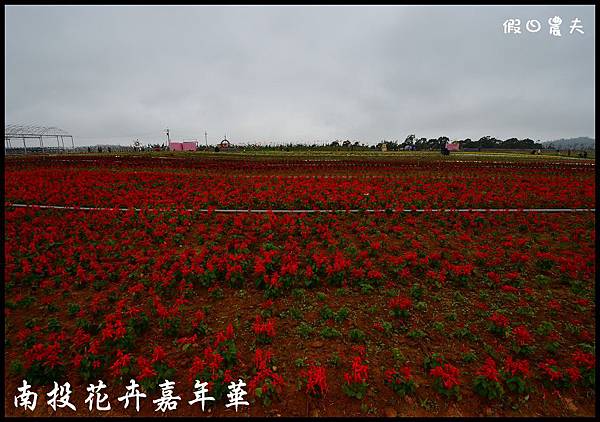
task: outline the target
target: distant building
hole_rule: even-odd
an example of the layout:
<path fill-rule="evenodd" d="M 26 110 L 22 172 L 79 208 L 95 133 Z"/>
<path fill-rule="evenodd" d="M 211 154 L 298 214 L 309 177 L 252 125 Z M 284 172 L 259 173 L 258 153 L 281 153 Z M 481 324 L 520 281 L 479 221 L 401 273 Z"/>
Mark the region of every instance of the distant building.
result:
<path fill-rule="evenodd" d="M 446 149 L 449 151 L 459 151 L 460 149 L 460 144 L 457 142 L 453 143 L 447 143 L 446 145 Z"/>
<path fill-rule="evenodd" d="M 172 151 L 196 151 L 198 143 L 198 142 L 194 140 L 192 141 L 171 141 L 169 144 L 169 150 Z"/>
<path fill-rule="evenodd" d="M 196 151 L 198 143 L 197 141 L 183 141 L 182 143 L 182 147 L 183 151 Z"/>
<path fill-rule="evenodd" d="M 183 149 L 183 143 L 181 142 L 170 142 L 169 145 L 169 150 L 172 151 L 182 151 Z"/>

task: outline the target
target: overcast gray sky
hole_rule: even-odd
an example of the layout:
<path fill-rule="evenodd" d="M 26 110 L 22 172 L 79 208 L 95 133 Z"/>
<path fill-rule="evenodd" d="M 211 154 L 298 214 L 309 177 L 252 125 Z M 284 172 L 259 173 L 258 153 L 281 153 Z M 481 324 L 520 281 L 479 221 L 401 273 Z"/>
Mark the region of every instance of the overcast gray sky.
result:
<path fill-rule="evenodd" d="M 312 7 L 138 6 L 5 6 L 5 123 L 59 126 L 75 135 L 76 144 L 127 143 L 136 138 L 146 143 L 164 141 L 163 129 L 169 126 L 173 139 L 203 139 L 206 129 L 210 144 L 220 141 L 225 133 L 232 142 L 290 142 L 343 139 L 374 143 L 383 139 L 403 139 L 412 132 L 419 137 L 479 138 L 488 134 L 502 139 L 513 137 L 545 140 L 582 136 L 595 137 L 595 22 L 593 6 L 387 6 L 371 7 L 349 6 Z M 521 19 L 521 34 L 503 34 L 503 22 L 510 18 Z M 561 16 L 561 37 L 550 36 L 548 18 Z M 525 21 L 536 18 L 542 25 L 538 33 L 527 32 Z M 569 33 L 572 19 L 580 18 L 584 33 Z"/>

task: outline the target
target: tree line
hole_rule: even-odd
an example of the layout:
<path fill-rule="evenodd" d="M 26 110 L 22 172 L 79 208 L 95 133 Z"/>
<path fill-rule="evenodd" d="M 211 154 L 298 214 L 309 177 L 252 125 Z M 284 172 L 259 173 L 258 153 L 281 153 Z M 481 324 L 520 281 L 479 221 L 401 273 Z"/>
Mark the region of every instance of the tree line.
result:
<path fill-rule="evenodd" d="M 358 141 L 343 140 L 336 140 L 329 143 L 315 143 L 311 144 L 297 143 L 283 143 L 279 145 L 246 145 L 242 147 L 245 149 L 263 149 L 267 150 L 272 149 L 279 150 L 283 149 L 287 150 L 304 149 L 332 149 L 345 148 L 362 150 L 375 149 L 379 149 L 385 144 L 388 151 L 411 150 L 441 150 L 446 144 L 451 142 L 449 138 L 445 136 L 428 139 L 424 137 L 419 138 L 415 135 L 411 134 L 402 142 L 395 140 L 383 140 L 375 145 L 367 145 Z M 490 136 L 485 136 L 476 141 L 469 138 L 458 140 L 461 149 L 540 149 L 551 148 L 529 138 L 522 139 L 514 138 L 503 140 Z M 149 149 L 159 150 L 163 150 L 167 149 L 165 145 L 154 144 L 156 145 L 149 145 Z M 213 147 L 206 148 L 200 144 L 197 150 L 212 149 Z"/>
<path fill-rule="evenodd" d="M 286 143 L 274 146 L 255 146 L 261 149 L 337 149 L 341 148 L 356 149 L 379 149 L 385 144 L 388 151 L 411 150 L 441 150 L 446 144 L 451 142 L 450 138 L 444 136 L 428 139 L 423 137 L 417 138 L 415 134 L 410 134 L 403 142 L 396 140 L 383 140 L 375 145 L 366 145 L 357 141 L 344 140 L 346 141 L 337 140 L 323 144 L 298 144 Z M 454 141 L 459 143 L 461 149 L 488 149 L 492 148 L 499 149 L 541 149 L 548 148 L 539 142 L 528 138 L 523 139 L 513 138 L 503 140 L 490 136 L 485 136 L 476 141 L 469 138 Z"/>
<path fill-rule="evenodd" d="M 512 149 L 543 149 L 544 145 L 529 138 L 522 139 L 514 138 L 503 140 L 490 136 L 485 136 L 476 141 L 469 138 L 456 141 L 460 145 L 460 149 L 469 148 L 477 149 L 481 148 Z M 440 149 L 451 141 L 446 135 L 438 138 L 417 138 L 415 134 L 411 134 L 402 143 L 385 141 L 388 150 L 401 150 L 405 149 L 426 150 L 431 150 Z"/>

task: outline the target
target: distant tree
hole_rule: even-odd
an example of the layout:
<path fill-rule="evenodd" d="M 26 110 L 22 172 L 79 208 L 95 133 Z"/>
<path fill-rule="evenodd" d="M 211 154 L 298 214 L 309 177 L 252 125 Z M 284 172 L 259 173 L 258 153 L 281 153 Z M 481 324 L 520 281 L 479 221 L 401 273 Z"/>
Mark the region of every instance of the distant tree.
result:
<path fill-rule="evenodd" d="M 480 144 L 484 144 L 488 142 L 491 138 L 491 136 L 485 136 L 481 137 L 478 141 Z"/>
<path fill-rule="evenodd" d="M 439 148 L 445 148 L 446 144 L 451 140 L 449 138 L 445 136 L 442 136 L 438 138 L 436 147 L 437 146 Z"/>
<path fill-rule="evenodd" d="M 510 138 L 502 142 L 502 147 L 505 148 L 518 148 L 519 142 L 519 140 L 518 139 L 513 137 L 514 138 Z"/>
<path fill-rule="evenodd" d="M 520 140 L 513 137 L 501 142 L 501 148 L 512 149 L 539 149 L 543 146 L 540 144 L 536 144 L 533 140 L 528 138 Z"/>
<path fill-rule="evenodd" d="M 433 138 L 431 138 L 425 141 L 424 147 L 429 150 L 434 149 L 437 147 L 437 139 Z"/>
<path fill-rule="evenodd" d="M 400 149 L 401 149 L 401 144 L 398 143 L 396 139 L 396 141 L 385 141 L 388 151 L 396 151 Z"/>
<path fill-rule="evenodd" d="M 473 141 L 469 138 L 465 138 L 467 139 L 461 140 L 460 139 L 459 144 L 461 148 L 472 148 Z"/>
<path fill-rule="evenodd" d="M 535 147 L 535 141 L 529 138 L 526 138 L 520 141 L 524 148 L 528 148 Z"/>
<path fill-rule="evenodd" d="M 420 150 L 426 149 L 427 145 L 426 146 L 427 139 L 425 138 L 420 138 L 416 140 L 414 144 L 415 148 L 415 149 Z"/>
<path fill-rule="evenodd" d="M 494 148 L 498 147 L 501 141 L 497 139 L 490 136 L 485 136 L 481 138 L 478 140 L 476 147 L 483 148 Z"/>

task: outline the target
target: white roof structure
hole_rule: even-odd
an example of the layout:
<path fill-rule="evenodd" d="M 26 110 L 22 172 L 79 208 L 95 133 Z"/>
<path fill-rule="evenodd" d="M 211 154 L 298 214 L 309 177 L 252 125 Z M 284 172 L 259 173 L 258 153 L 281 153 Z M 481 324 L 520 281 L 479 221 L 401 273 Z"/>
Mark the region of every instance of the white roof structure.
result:
<path fill-rule="evenodd" d="M 21 147 L 13 146 L 13 141 L 22 141 L 24 151 L 27 152 L 27 144 L 26 140 L 33 139 L 39 141 L 39 146 L 43 152 L 48 148 L 44 146 L 44 140 L 49 140 L 52 145 L 55 141 L 58 145 L 58 149 L 65 150 L 64 142 L 64 138 L 70 138 L 71 142 L 71 147 L 74 148 L 73 136 L 66 131 L 57 127 L 51 126 L 25 125 L 13 124 L 5 125 L 5 149 L 14 150 Z M 38 147 L 30 148 L 30 149 L 34 150 Z"/>
<path fill-rule="evenodd" d="M 64 130 L 56 127 L 41 126 L 29 125 L 23 125 L 11 124 L 5 126 L 5 138 L 8 137 L 22 138 L 23 137 L 33 137 L 38 138 L 41 136 L 54 136 L 52 137 L 61 136 L 70 137 L 71 135 Z"/>

